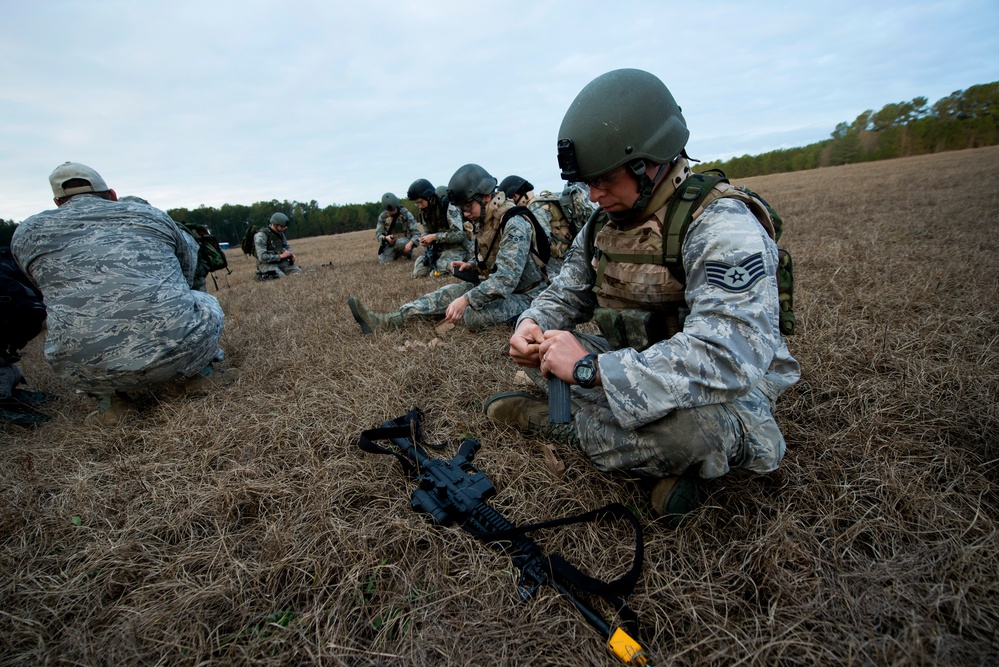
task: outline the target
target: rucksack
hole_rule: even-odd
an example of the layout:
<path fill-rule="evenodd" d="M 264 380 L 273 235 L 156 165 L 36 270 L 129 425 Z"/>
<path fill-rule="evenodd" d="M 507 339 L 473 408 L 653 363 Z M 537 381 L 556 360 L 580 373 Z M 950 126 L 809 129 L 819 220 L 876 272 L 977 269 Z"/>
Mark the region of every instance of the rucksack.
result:
<path fill-rule="evenodd" d="M 199 263 L 206 268 L 209 273 L 228 268 L 227 258 L 217 238 L 205 226 L 185 222 L 180 225 L 193 236 L 199 245 L 198 259 Z"/>
<path fill-rule="evenodd" d="M 255 246 L 254 239 L 255 235 L 259 229 L 255 225 L 249 224 L 241 241 L 241 249 L 245 255 L 255 255 Z"/>
<path fill-rule="evenodd" d="M 663 242 L 663 253 L 660 261 L 649 260 L 667 267 L 680 282 L 687 283 L 681 255 L 681 250 L 686 232 L 693 218 L 693 213 L 700 209 L 718 183 L 730 183 L 722 170 L 713 169 L 701 174 L 693 174 L 677 187 L 677 191 L 671 198 L 665 214 L 662 232 Z M 780 307 L 779 318 L 779 330 L 784 335 L 795 334 L 796 322 L 793 310 L 793 264 L 790 253 L 786 249 L 778 248 L 777 281 Z M 744 186 L 732 185 L 733 188 L 747 196 L 744 202 L 758 219 L 764 216 L 769 218 L 774 227 L 774 241 L 778 242 L 782 233 L 783 219 L 761 196 Z M 597 224 L 591 224 L 588 230 L 586 247 L 591 255 L 597 230 Z M 594 214 L 591 219 L 596 223 L 598 214 Z M 595 289 L 599 288 L 599 280 Z"/>
<path fill-rule="evenodd" d="M 41 293 L 20 269 L 7 247 L 0 248 L 0 358 L 17 358 L 16 353 L 41 332 L 46 316 L 46 311 Z"/>
<path fill-rule="evenodd" d="M 582 229 L 590 215 L 591 209 L 578 211 L 572 199 L 569 185 L 560 195 L 547 190 L 541 191 L 539 195 L 532 199 L 530 203 L 541 202 L 551 216 L 551 256 L 557 259 L 563 259 L 578 232 Z"/>

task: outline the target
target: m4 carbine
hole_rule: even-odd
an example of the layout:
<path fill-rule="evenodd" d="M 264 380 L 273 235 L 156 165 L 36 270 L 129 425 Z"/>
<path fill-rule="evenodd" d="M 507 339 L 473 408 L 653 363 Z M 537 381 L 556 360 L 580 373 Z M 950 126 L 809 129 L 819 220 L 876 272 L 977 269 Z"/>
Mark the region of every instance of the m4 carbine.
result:
<path fill-rule="evenodd" d="M 472 460 L 480 445 L 476 440 L 465 439 L 452 460 L 430 458 L 416 442 L 421 441 L 421 411 L 416 408 L 405 415 L 384 423 L 381 428 L 362 431 L 358 445 L 365 452 L 394 455 L 407 473 L 416 478 L 418 486 L 412 491 L 411 504 L 416 511 L 426 513 L 437 523 L 443 525 L 459 523 L 464 529 L 509 555 L 520 573 L 519 589 L 522 599 L 528 599 L 543 585 L 551 586 L 568 599 L 591 625 L 605 638 L 612 653 L 627 665 L 648 665 L 648 656 L 637 641 L 620 626 L 613 628 L 583 599 L 582 595 L 597 595 L 616 606 L 619 614 L 634 623 L 634 614 L 619 595 L 627 595 L 633 589 L 640 571 L 643 552 L 641 526 L 630 512 L 618 503 L 581 515 L 518 528 L 485 502 L 495 494 L 495 488 L 486 475 L 473 466 Z M 525 533 L 537 529 L 599 519 L 604 517 L 628 519 L 636 531 L 636 551 L 632 569 L 614 581 L 604 582 L 587 576 L 557 554 L 546 555 Z M 375 445 L 375 441 L 388 441 L 392 446 Z"/>

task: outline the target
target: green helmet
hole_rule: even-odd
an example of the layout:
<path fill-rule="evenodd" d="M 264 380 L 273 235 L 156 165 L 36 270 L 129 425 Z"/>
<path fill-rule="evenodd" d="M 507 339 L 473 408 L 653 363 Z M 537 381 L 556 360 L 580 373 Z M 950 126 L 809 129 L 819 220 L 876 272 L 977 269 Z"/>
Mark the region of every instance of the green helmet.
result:
<path fill-rule="evenodd" d="M 411 201 L 418 199 L 424 199 L 429 201 L 436 195 L 435 188 L 429 180 L 421 178 L 413 182 L 409 187 L 407 194 L 407 198 Z"/>
<path fill-rule="evenodd" d="M 483 168 L 476 164 L 466 164 L 458 169 L 451 178 L 448 184 L 447 194 L 451 202 L 457 206 L 461 206 L 479 195 L 491 195 L 495 192 L 498 181 Z"/>
<path fill-rule="evenodd" d="M 381 198 L 381 202 L 385 210 L 396 209 L 400 208 L 400 201 L 397 196 L 390 192 L 386 192 Z"/>
<path fill-rule="evenodd" d="M 279 212 L 275 212 L 270 218 L 269 223 L 271 225 L 276 225 L 288 227 L 289 223 L 289 217 L 283 213 Z"/>
<path fill-rule="evenodd" d="M 528 181 L 522 177 L 515 175 L 510 175 L 503 179 L 498 186 L 499 190 L 503 191 L 508 199 L 512 199 L 516 194 L 525 194 L 534 189 L 534 186 Z"/>
<path fill-rule="evenodd" d="M 620 69 L 603 74 L 592 81 L 580 91 L 564 116 L 558 133 L 558 158 L 562 179 L 569 181 L 587 181 L 627 163 L 636 175 L 644 173 L 643 159 L 658 164 L 667 164 L 681 154 L 690 135 L 680 109 L 667 87 L 654 75 L 638 69 Z"/>

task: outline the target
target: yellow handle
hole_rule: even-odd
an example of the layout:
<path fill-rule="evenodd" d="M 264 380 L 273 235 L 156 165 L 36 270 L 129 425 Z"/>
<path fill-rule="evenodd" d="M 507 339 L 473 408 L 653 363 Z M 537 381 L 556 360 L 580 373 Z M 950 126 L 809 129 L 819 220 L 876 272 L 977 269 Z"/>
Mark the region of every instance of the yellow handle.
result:
<path fill-rule="evenodd" d="M 617 628 L 609 640 L 608 646 L 612 653 L 617 657 L 625 664 L 630 666 L 643 667 L 648 664 L 648 657 L 638 642 L 629 635 L 621 628 Z"/>

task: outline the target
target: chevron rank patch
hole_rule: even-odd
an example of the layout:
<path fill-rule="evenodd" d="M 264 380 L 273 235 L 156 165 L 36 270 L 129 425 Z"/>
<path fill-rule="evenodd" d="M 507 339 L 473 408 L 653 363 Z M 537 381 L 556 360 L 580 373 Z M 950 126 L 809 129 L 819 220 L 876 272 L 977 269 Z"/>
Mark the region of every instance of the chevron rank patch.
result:
<path fill-rule="evenodd" d="M 761 278 L 765 275 L 764 261 L 761 253 L 757 253 L 746 258 L 735 266 L 724 262 L 714 261 L 705 261 L 705 267 L 708 283 L 714 285 L 731 292 L 738 292 L 747 290 Z"/>

